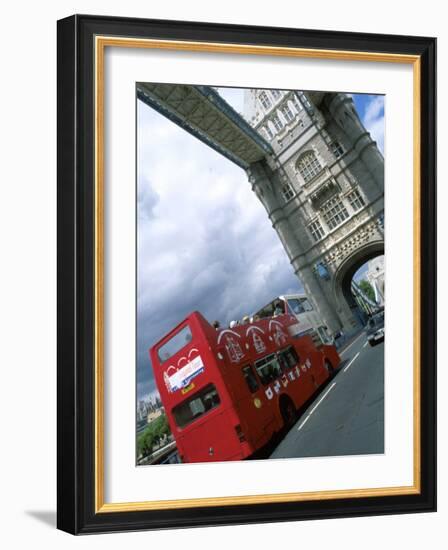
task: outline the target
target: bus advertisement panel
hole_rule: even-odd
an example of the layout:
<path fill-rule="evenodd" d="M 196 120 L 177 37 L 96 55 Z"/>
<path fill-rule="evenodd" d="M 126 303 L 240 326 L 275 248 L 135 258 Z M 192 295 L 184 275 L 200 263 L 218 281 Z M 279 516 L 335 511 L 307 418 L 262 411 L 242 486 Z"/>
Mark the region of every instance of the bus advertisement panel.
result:
<path fill-rule="evenodd" d="M 297 411 L 339 367 L 340 359 L 334 346 L 326 345 L 316 348 L 310 335 L 296 338 L 300 322 L 292 315 L 280 315 L 225 329 L 215 329 L 199 312 L 193 312 L 149 350 L 158 388 L 182 462 L 197 462 L 239 460 L 247 458 L 269 442 L 274 434 L 294 424 L 297 418 Z"/>

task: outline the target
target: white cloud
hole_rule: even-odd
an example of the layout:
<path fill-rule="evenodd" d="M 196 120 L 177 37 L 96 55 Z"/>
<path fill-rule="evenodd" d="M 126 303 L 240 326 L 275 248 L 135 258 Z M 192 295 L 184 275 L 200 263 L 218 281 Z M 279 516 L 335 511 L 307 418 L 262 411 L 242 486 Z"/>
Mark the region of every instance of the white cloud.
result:
<path fill-rule="evenodd" d="M 138 108 L 138 293 L 137 305 L 138 321 L 138 396 L 154 390 L 147 349 L 192 311 L 198 310 L 210 321 L 217 319 L 224 324 L 235 318 L 252 313 L 280 293 L 299 290 L 300 286 L 282 246 L 261 204 L 251 190 L 247 177 L 243 170 L 139 101 Z"/>

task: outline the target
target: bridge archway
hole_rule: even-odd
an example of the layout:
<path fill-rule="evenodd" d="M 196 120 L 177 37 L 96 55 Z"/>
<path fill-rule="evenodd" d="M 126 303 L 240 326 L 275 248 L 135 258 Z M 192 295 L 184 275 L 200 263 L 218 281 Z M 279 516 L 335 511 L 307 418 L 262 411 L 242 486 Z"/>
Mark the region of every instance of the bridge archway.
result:
<path fill-rule="evenodd" d="M 373 258 L 384 255 L 384 241 L 377 241 L 371 242 L 357 249 L 341 263 L 334 276 L 333 289 L 334 303 L 337 303 L 337 311 L 346 329 L 352 330 L 363 326 L 363 316 L 352 292 L 351 287 L 353 277 L 360 267 Z"/>

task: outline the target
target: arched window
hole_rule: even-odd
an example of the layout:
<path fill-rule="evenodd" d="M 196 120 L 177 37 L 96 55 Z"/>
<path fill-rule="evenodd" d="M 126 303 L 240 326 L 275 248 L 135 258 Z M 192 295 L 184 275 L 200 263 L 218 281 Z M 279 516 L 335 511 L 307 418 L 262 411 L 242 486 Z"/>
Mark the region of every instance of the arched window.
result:
<path fill-rule="evenodd" d="M 278 115 L 279 114 L 274 114 L 272 117 L 272 121 L 276 132 L 278 132 L 282 129 L 284 125 L 283 122 Z"/>
<path fill-rule="evenodd" d="M 288 104 L 286 103 L 282 108 L 282 113 L 286 121 L 289 122 L 293 120 L 294 118 L 294 114 L 291 110 Z"/>
<path fill-rule="evenodd" d="M 266 124 L 263 128 L 265 134 L 268 139 L 270 140 L 274 137 L 273 134 L 273 133 L 268 124 Z"/>
<path fill-rule="evenodd" d="M 262 91 L 259 95 L 259 99 L 264 109 L 267 110 L 271 107 L 272 103 L 269 97 L 265 91 Z"/>
<path fill-rule="evenodd" d="M 308 151 L 302 155 L 297 163 L 297 168 L 306 183 L 309 181 L 322 170 L 322 168 L 314 152 L 312 151 Z"/>

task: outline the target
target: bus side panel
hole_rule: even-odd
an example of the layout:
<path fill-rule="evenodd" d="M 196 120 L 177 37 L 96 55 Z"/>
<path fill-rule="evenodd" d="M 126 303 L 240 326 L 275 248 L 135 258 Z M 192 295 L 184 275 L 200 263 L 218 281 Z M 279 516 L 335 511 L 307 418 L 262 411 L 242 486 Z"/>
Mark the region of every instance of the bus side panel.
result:
<path fill-rule="evenodd" d="M 258 389 L 252 393 L 249 389 L 243 375 L 243 368 L 250 366 L 255 373 L 254 362 L 254 357 L 249 357 L 247 362 L 243 362 L 239 365 L 226 365 L 224 373 L 225 380 L 229 393 L 234 404 L 235 412 L 239 420 L 242 430 L 253 453 L 267 443 L 275 432 L 278 430 L 278 420 L 275 416 L 273 409 L 273 404 L 270 403 L 265 393 L 265 387 L 260 383 Z"/>
<path fill-rule="evenodd" d="M 302 337 L 294 342 L 293 345 L 299 357 L 299 369 L 300 375 L 295 383 L 294 382 L 293 398 L 296 408 L 300 408 L 316 391 L 318 383 L 316 379 L 316 357 L 321 361 L 320 352 L 314 347 L 311 336 L 307 335 Z M 311 369 L 306 366 L 311 361 Z"/>
<path fill-rule="evenodd" d="M 275 432 L 281 428 L 281 424 L 275 413 L 275 409 L 269 403 L 262 388 L 251 396 L 240 400 L 235 406 L 239 416 L 242 429 L 252 450 L 255 451 L 269 442 Z"/>
<path fill-rule="evenodd" d="M 331 345 L 324 345 L 321 349 L 324 354 L 324 355 L 330 362 L 333 368 L 333 369 L 337 370 L 339 368 L 341 361 L 341 359 L 337 351 L 335 346 Z"/>
<path fill-rule="evenodd" d="M 317 387 L 319 387 L 326 382 L 330 375 L 325 365 L 325 356 L 323 352 L 322 353 L 322 347 L 314 352 L 313 351 L 312 358 L 312 370 L 313 374 Z"/>
<path fill-rule="evenodd" d="M 250 391 L 242 373 L 242 369 L 250 365 L 252 372 L 256 373 L 255 362 L 264 356 L 247 355 L 247 360 L 237 365 L 226 365 L 224 378 L 228 385 L 229 393 L 234 403 L 235 411 L 238 416 L 242 431 L 254 453 L 269 442 L 275 434 L 281 431 L 285 424 L 281 413 L 280 400 L 282 395 L 288 395 L 298 408 L 316 389 L 309 374 L 303 372 L 300 380 L 288 381 L 286 386 L 278 379 L 276 383 L 280 384 L 280 394 L 273 390 L 275 383 L 263 384 L 258 376 L 259 385 L 257 391 Z M 291 341 L 290 345 L 297 348 L 297 343 L 301 344 L 302 353 L 296 350 L 303 360 L 297 365 L 298 369 L 309 355 L 309 351 L 313 349 L 311 337 L 302 337 L 296 341 Z M 279 350 L 271 343 L 271 349 L 266 350 L 265 355 L 275 353 Z"/>

